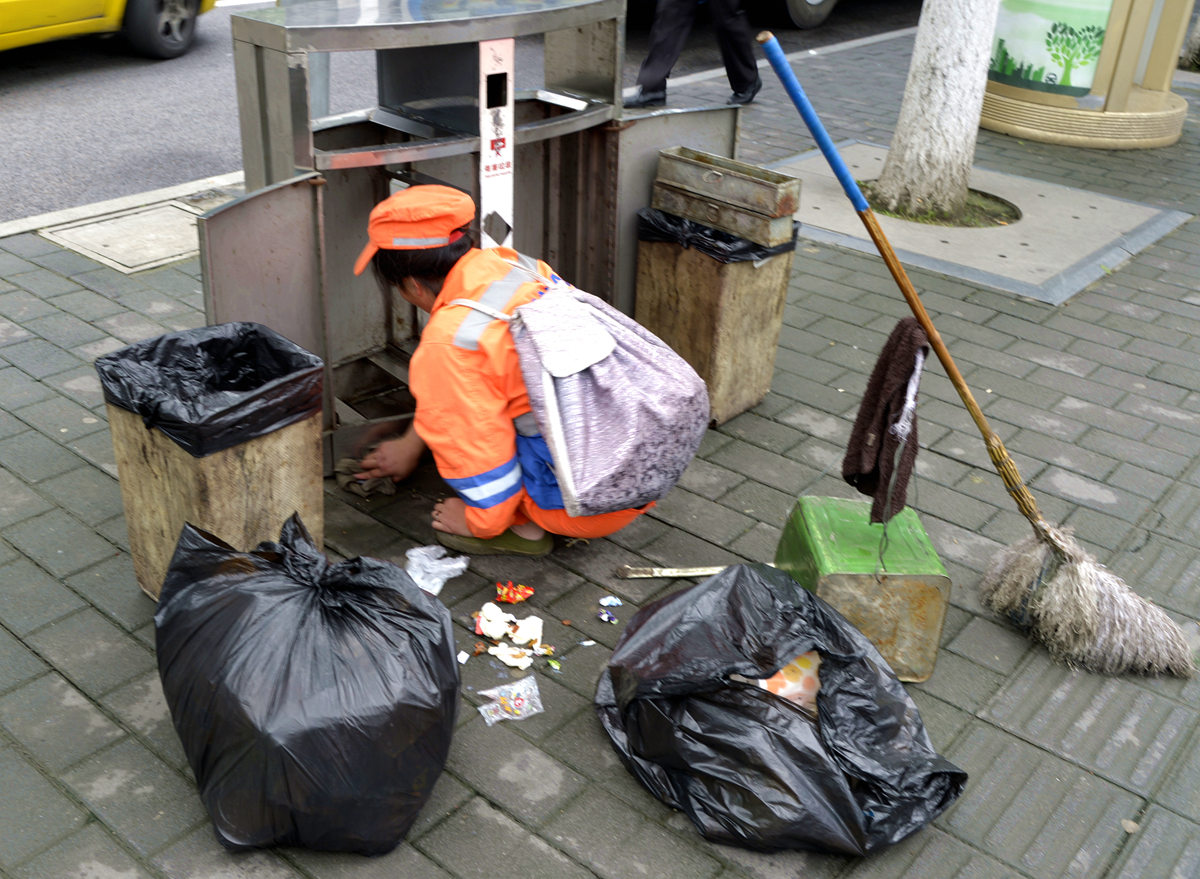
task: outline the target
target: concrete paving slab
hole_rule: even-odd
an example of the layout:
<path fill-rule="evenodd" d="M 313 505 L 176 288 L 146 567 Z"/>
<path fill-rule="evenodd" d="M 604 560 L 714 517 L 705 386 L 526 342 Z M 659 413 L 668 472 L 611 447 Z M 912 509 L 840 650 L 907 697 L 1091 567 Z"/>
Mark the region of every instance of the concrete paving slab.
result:
<path fill-rule="evenodd" d="M 76 830 L 88 821 L 87 812 L 66 796 L 14 748 L 0 745 L 0 787 L 5 793 L 0 799 L 0 869 L 8 868 L 53 843 L 60 837 Z M 27 820 L 35 814 L 38 820 Z"/>
<path fill-rule="evenodd" d="M 24 864 L 14 875 L 19 879 L 59 879 L 66 876 L 120 877 L 124 879 L 157 879 L 150 871 L 138 865 L 98 823 L 91 823 L 76 833 L 72 834 Z"/>
<path fill-rule="evenodd" d="M 1192 215 L 976 166 L 970 176 L 971 188 L 1003 198 L 1021 209 L 1022 218 L 1011 226 L 983 229 L 934 226 L 878 215 L 880 226 L 902 262 L 1055 305 L 1059 305 L 1186 221 Z M 871 253 L 877 250 L 821 152 L 813 151 L 769 165 L 770 169 L 802 179 L 800 208 L 796 213 L 805 237 Z M 857 181 L 878 178 L 888 151 L 886 147 L 850 140 L 835 145 Z"/>
<path fill-rule="evenodd" d="M 1122 859 L 1118 868 L 1106 875 L 1114 879 L 1138 879 L 1142 877 L 1184 877 L 1200 875 L 1200 839 L 1196 834 L 1196 825 L 1157 806 L 1152 806 L 1140 820 L 1124 826 L 1130 837 L 1130 845 L 1127 856 Z"/>

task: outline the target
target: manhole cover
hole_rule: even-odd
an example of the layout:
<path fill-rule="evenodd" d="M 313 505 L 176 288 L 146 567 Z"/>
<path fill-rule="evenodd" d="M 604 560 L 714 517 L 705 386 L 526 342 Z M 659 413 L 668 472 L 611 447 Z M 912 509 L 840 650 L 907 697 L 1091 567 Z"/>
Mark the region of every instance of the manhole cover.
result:
<path fill-rule="evenodd" d="M 40 230 L 41 235 L 56 243 L 124 273 L 133 273 L 194 256 L 198 251 L 196 218 L 200 212 L 176 200 Z"/>

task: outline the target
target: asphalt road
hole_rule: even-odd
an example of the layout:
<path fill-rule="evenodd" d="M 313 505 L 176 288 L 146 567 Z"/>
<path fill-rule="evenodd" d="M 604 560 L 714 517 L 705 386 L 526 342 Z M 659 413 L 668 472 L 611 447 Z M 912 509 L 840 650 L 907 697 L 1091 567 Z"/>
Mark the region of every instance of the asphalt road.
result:
<path fill-rule="evenodd" d="M 0 177 L 0 223 L 176 185 L 241 170 L 241 157 L 229 16 L 253 6 L 225 6 L 201 18 L 196 46 L 185 57 L 163 62 L 149 61 L 131 55 L 119 38 L 84 38 L 0 52 L 0 143 L 4 144 L 4 167 Z M 780 0 L 771 9 L 751 0 L 753 25 L 772 29 L 786 52 L 816 47 L 916 25 L 920 0 L 842 0 L 824 26 L 803 31 L 790 27 Z M 331 61 L 331 110 L 335 112 L 375 106 L 373 52 L 336 54 Z M 716 44 L 702 14 L 673 76 L 721 67 Z M 633 0 L 627 33 L 625 86 L 632 85 L 646 46 L 650 3 Z"/>

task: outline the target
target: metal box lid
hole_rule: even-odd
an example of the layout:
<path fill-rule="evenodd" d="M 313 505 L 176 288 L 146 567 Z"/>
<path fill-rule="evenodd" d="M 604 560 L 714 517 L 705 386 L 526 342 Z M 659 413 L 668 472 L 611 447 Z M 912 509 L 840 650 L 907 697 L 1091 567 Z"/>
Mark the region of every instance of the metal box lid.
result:
<path fill-rule="evenodd" d="M 659 151 L 657 180 L 706 199 L 745 209 L 770 218 L 791 217 L 799 208 L 800 180 L 774 171 L 682 146 L 676 146 Z"/>
<path fill-rule="evenodd" d="M 822 497 L 800 497 L 784 527 L 776 552 L 775 565 L 834 607 L 875 645 L 900 680 L 919 682 L 929 678 L 934 668 L 951 587 L 951 582 L 915 512 L 907 507 L 887 523 L 885 544 L 882 540 L 885 526 L 869 522 L 870 501 Z"/>
<path fill-rule="evenodd" d="M 656 181 L 653 185 L 651 207 L 731 234 L 765 247 L 772 247 L 786 243 L 793 238 L 793 220 L 791 215 L 772 218 L 760 213 L 702 196 L 668 184 Z"/>

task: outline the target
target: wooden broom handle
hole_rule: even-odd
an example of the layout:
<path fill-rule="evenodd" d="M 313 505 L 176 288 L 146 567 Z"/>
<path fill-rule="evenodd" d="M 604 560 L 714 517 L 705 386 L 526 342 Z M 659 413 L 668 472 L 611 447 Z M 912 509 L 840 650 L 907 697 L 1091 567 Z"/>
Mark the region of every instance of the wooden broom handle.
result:
<path fill-rule="evenodd" d="M 1014 462 L 1000 438 L 992 429 L 960 372 L 888 240 L 884 234 L 873 211 L 869 207 L 857 212 L 914 315 L 923 328 L 934 350 L 984 439 L 990 457 L 1006 488 L 1022 513 L 1042 535 L 1048 534 L 1048 526 L 1040 512 L 1035 499 L 1024 483 Z"/>
<path fill-rule="evenodd" d="M 1040 537 L 1061 549 L 1062 544 L 1040 513 L 1033 495 L 1027 488 L 1003 443 L 990 427 L 895 254 L 859 186 L 837 150 L 790 66 L 776 38 L 767 30 L 756 36 L 770 63 L 838 180 L 918 321 L 925 331 L 931 345 L 983 436 L 990 457 L 1007 490 Z"/>

